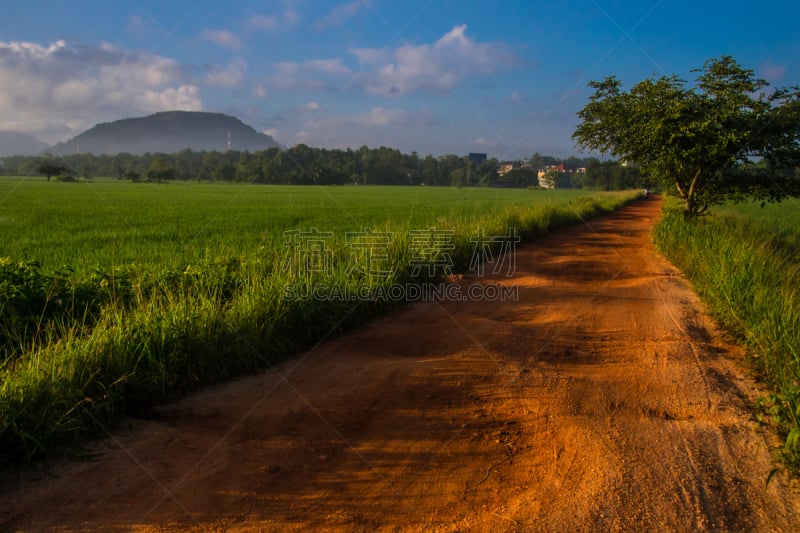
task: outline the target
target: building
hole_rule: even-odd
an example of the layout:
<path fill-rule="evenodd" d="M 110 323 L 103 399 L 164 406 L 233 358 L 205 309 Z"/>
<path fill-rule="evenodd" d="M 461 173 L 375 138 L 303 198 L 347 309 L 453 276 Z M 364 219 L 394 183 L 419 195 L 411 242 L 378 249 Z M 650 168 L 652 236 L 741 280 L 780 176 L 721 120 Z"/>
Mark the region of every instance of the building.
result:
<path fill-rule="evenodd" d="M 564 167 L 563 163 L 556 165 L 549 165 L 544 168 L 539 170 L 537 174 L 538 177 L 541 178 L 549 172 L 554 172 L 565 173 L 566 171 L 565 167 Z"/>
<path fill-rule="evenodd" d="M 545 178 L 550 173 L 555 173 L 564 174 L 567 172 L 563 163 L 555 165 L 549 165 L 544 168 L 539 170 L 537 174 L 539 184 L 540 188 L 556 188 L 558 180 Z"/>
<path fill-rule="evenodd" d="M 499 163 L 497 172 L 500 177 L 515 169 L 526 169 L 531 167 L 530 162 L 522 160 L 518 160 L 516 161 L 502 161 Z"/>
<path fill-rule="evenodd" d="M 481 164 L 487 160 L 487 154 L 485 153 L 469 153 L 468 156 L 469 160 L 471 161 L 477 166 Z"/>
<path fill-rule="evenodd" d="M 515 164 L 513 163 L 500 163 L 497 170 L 497 175 L 502 176 L 506 174 L 515 168 Z"/>

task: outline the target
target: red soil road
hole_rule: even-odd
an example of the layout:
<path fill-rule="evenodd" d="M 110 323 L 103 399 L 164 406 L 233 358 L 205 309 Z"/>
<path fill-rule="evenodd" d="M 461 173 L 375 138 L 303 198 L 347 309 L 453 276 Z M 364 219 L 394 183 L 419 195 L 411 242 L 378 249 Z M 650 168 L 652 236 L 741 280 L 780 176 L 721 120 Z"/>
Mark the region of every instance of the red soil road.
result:
<path fill-rule="evenodd" d="M 659 213 L 658 201 L 633 204 L 614 214 L 525 245 L 516 251 L 516 277 L 495 282 L 518 285 L 519 301 L 424 303 L 401 309 L 291 359 L 274 370 L 206 390 L 178 403 L 160 408 L 158 420 L 133 421 L 95 448 L 102 454 L 93 462 L 64 462 L 39 479 L 30 474 L 5 483 L 0 508 L 0 529 L 123 530 L 265 530 L 269 531 L 356 530 L 415 531 L 657 530 L 790 531 L 800 525 L 800 497 L 797 486 L 778 476 L 764 489 L 777 439 L 754 421 L 750 406 L 761 392 L 743 369 L 741 350 L 722 341 L 685 280 L 653 247 L 648 234 Z"/>

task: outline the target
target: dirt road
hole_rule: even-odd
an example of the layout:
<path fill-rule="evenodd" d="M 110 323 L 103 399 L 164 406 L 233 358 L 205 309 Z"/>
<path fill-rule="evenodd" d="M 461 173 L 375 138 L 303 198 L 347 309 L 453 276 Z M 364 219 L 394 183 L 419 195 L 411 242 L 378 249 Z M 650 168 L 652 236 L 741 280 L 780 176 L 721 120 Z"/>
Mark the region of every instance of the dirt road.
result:
<path fill-rule="evenodd" d="M 648 234 L 659 213 L 658 201 L 635 204 L 615 214 L 555 234 L 517 249 L 515 278 L 494 281 L 518 286 L 519 301 L 423 303 L 407 307 L 297 356 L 274 370 L 207 390 L 177 404 L 160 408 L 160 419 L 132 422 L 96 449 L 103 454 L 92 462 L 59 464 L 46 478 L 7 481 L 0 504 L 0 529 L 125 530 L 353 530 L 426 531 L 726 530 L 791 531 L 800 525 L 800 498 L 797 487 L 775 478 L 765 491 L 775 439 L 755 423 L 750 407 L 759 392 L 741 365 L 741 351 L 721 341 L 686 282 L 651 246 Z"/>

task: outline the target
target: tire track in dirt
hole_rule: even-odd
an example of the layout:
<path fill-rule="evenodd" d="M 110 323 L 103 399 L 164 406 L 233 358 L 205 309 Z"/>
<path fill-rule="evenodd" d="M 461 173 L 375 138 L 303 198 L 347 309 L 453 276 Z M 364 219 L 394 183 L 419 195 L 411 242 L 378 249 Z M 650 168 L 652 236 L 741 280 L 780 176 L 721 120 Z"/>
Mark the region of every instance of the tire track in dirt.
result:
<path fill-rule="evenodd" d="M 518 248 L 513 279 L 461 279 L 463 284 L 492 282 L 517 285 L 518 301 L 421 303 L 398 310 L 290 360 L 276 369 L 200 392 L 183 401 L 158 408 L 159 419 L 127 422 L 108 442 L 92 446 L 101 456 L 93 462 L 63 462 L 42 477 L 27 473 L 2 484 L 0 527 L 27 530 L 252 530 L 285 531 L 329 530 L 456 531 L 642 530 L 791 531 L 800 521 L 798 486 L 778 477 L 765 489 L 776 438 L 756 423 L 749 408 L 761 392 L 743 369 L 740 349 L 723 342 L 679 272 L 655 253 L 648 234 L 659 213 L 658 201 L 638 203 L 579 227 L 568 228 Z"/>

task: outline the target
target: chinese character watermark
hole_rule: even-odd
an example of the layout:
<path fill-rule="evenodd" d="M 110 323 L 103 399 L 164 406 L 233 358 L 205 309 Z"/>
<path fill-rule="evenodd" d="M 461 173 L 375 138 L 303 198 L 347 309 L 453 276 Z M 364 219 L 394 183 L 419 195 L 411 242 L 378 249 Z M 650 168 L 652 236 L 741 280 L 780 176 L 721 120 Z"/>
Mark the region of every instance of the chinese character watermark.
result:
<path fill-rule="evenodd" d="M 333 232 L 321 232 L 314 228 L 306 231 L 296 230 L 284 232 L 284 246 L 287 250 L 286 260 L 289 270 L 298 275 L 306 275 L 314 273 L 331 273 L 333 266 L 333 249 L 330 244 L 333 237 Z"/>
<path fill-rule="evenodd" d="M 349 256 L 347 274 L 355 273 L 370 276 L 386 277 L 392 274 L 389 264 L 390 260 L 390 246 L 394 241 L 394 235 L 389 232 L 374 232 L 368 228 L 358 232 L 346 232 L 346 243 L 349 250 Z"/>
<path fill-rule="evenodd" d="M 312 228 L 308 230 L 292 230 L 284 233 L 285 265 L 287 271 L 307 281 L 289 287 L 285 296 L 290 299 L 396 301 L 433 301 L 456 300 L 489 301 L 516 299 L 518 287 L 506 284 L 476 283 L 464 286 L 452 281 L 456 265 L 451 254 L 456 252 L 455 230 L 431 228 L 410 230 L 400 239 L 392 232 L 373 230 L 369 228 L 344 233 L 344 241 L 336 241 L 333 233 Z M 513 277 L 516 267 L 516 246 L 522 240 L 514 228 L 510 228 L 507 235 L 488 235 L 481 229 L 469 239 L 473 247 L 468 269 L 478 277 L 491 276 Z M 405 263 L 411 281 L 403 284 L 387 282 L 396 278 L 397 268 L 394 247 L 398 243 L 407 243 Z M 344 272 L 347 278 L 353 278 L 343 284 L 325 281 L 336 272 Z M 448 283 L 430 282 L 445 279 L 452 280 Z M 371 281 L 350 283 L 358 279 Z M 338 261 L 346 257 L 344 264 Z"/>
<path fill-rule="evenodd" d="M 473 252 L 469 266 L 469 270 L 481 277 L 485 275 L 485 269 L 487 265 L 492 266 L 492 275 L 500 275 L 505 265 L 505 278 L 513 277 L 516 267 L 516 245 L 521 241 L 521 237 L 516 233 L 515 228 L 511 227 L 507 236 L 486 236 L 481 229 L 477 235 L 470 238 L 470 242 L 474 243 Z"/>
<path fill-rule="evenodd" d="M 452 276 L 454 264 L 449 252 L 455 250 L 455 245 L 452 241 L 455 231 L 431 228 L 426 230 L 409 230 L 410 241 L 409 246 L 412 256 L 410 263 L 412 268 L 411 277 L 418 277 L 424 268 L 430 278 L 434 277 L 438 268 L 446 276 Z"/>

